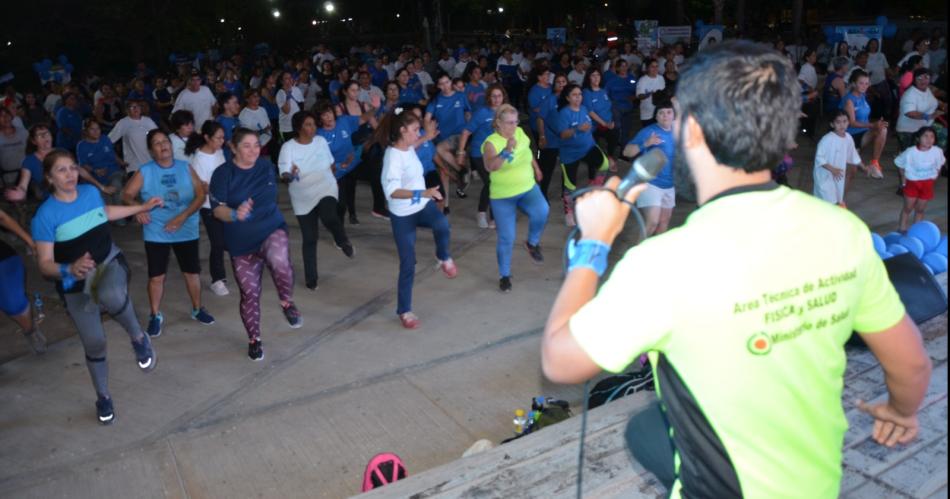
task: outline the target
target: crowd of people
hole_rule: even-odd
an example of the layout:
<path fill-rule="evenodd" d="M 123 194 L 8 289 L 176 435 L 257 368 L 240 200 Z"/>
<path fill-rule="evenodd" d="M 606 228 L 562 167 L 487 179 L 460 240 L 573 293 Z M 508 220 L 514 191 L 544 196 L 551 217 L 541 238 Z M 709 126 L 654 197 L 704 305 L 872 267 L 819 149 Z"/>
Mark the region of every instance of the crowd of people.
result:
<path fill-rule="evenodd" d="M 513 291 L 511 263 L 519 211 L 530 220 L 523 247 L 535 264 L 545 262 L 540 240 L 558 201 L 566 227 L 576 225 L 572 196 L 581 184 L 603 185 L 623 162 L 660 147 L 667 157 L 666 165 L 637 200 L 649 237 L 668 231 L 676 199 L 675 91 L 681 67 L 692 57 L 685 42 L 644 51 L 635 44 L 529 42 L 445 45 L 435 52 L 407 46 L 391 51 L 376 45 L 355 46 L 341 54 L 324 45 L 292 57 L 234 55 L 229 58 L 177 65 L 166 73 L 139 63 L 131 77 L 107 78 L 87 74 L 21 94 L 8 84 L 0 111 L 0 161 L 5 199 L 13 214 L 0 220 L 36 256 L 42 276 L 54 281 L 82 341 L 96 393 L 99 421 L 109 423 L 113 417 L 99 310 L 110 313 L 129 333 L 140 368 L 151 371 L 157 359 L 149 339 L 161 335 L 165 321 L 162 303 L 170 254 L 174 251 L 192 305 L 188 317 L 207 326 L 216 321 L 202 303 L 200 225 L 206 229 L 209 290 L 218 296 L 231 293 L 223 253 L 228 252 L 251 360 L 263 359 L 260 304 L 263 267 L 271 273 L 284 315 L 291 327 L 302 327 L 304 317 L 295 304 L 289 229 L 278 203 L 280 182 L 285 184 L 301 232 L 305 287 L 318 289 L 317 242 L 321 223 L 345 257 L 356 256 L 345 225 L 360 225 L 356 185 L 367 181 L 372 193 L 370 216 L 389 220 L 399 262 L 397 315 L 404 328 L 416 328 L 422 323 L 411 307 L 417 227 L 432 229 L 439 268 L 450 279 L 460 272 L 451 256 L 450 199 L 465 200 L 474 175 L 481 179 L 475 225 L 497 232 L 498 289 Z M 923 217 L 943 160 L 940 122 L 946 106 L 932 79 L 945 77 L 946 58 L 938 63 L 930 44 L 943 48 L 944 39 L 937 34 L 916 40 L 900 64 L 891 68 L 875 39 L 852 59 L 845 50 L 799 47 L 792 53 L 780 40 L 773 48 L 794 60 L 800 85 L 802 134 L 814 136 L 826 120 L 831 130 L 819 140 L 814 168 L 814 196 L 843 206 L 857 169 L 881 179 L 887 169 L 882 157 L 892 121 L 903 151 L 895 160 L 904 201 L 899 220 L 901 230 Z M 110 232 L 132 221 L 141 226 L 147 263 L 149 312 L 144 330 L 134 313 L 127 288 L 129 268 Z M 19 325 L 37 353 L 46 348 L 23 290 L 24 264 L 13 247 L 0 243 L 5 312 Z M 561 191 L 550 195 L 554 177 L 560 177 Z"/>

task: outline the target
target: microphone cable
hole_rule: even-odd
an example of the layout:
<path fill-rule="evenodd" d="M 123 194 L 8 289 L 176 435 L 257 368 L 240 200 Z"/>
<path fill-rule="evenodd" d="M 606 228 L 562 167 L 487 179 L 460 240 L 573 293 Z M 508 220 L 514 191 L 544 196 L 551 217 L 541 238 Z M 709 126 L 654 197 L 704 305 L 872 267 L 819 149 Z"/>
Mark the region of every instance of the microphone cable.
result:
<path fill-rule="evenodd" d="M 577 470 L 577 484 L 576 495 L 577 499 L 582 499 L 583 467 L 585 456 L 585 446 L 590 380 L 586 380 L 583 387 L 583 401 L 579 442 Z M 644 219 L 634 204 L 620 197 L 616 191 L 611 190 L 604 186 L 589 186 L 572 192 L 570 197 L 571 213 L 576 213 L 573 205 L 578 198 L 590 192 L 602 190 L 607 190 L 615 194 L 619 201 L 629 206 L 638 225 L 640 238 L 636 244 L 646 239 L 647 235 Z M 567 237 L 562 257 L 563 271 L 566 277 L 569 263 L 568 252 L 572 241 L 577 241 L 581 232 L 579 224 L 575 223 L 574 227 Z"/>

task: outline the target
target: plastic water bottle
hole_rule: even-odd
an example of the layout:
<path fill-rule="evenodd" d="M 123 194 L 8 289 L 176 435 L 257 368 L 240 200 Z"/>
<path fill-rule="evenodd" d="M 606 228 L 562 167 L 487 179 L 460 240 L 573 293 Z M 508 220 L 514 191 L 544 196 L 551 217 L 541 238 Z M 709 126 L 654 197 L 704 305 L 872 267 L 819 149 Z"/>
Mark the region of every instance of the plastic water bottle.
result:
<path fill-rule="evenodd" d="M 37 324 L 41 322 L 45 319 L 45 314 L 43 308 L 44 305 L 41 294 L 38 292 L 34 292 L 34 308 L 36 316 L 36 322 Z"/>
<path fill-rule="evenodd" d="M 527 424 L 528 420 L 525 413 L 523 409 L 520 408 L 515 410 L 515 416 L 513 422 L 515 426 L 515 433 L 518 435 L 522 434 Z"/>

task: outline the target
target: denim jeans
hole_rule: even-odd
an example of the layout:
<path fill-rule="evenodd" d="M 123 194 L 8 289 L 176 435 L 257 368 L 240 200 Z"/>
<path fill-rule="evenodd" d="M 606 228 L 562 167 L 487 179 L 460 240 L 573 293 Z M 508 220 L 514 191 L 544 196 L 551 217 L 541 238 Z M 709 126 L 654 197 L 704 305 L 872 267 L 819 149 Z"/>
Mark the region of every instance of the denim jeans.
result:
<path fill-rule="evenodd" d="M 400 262 L 398 282 L 397 314 L 402 314 L 412 310 L 412 290 L 416 263 L 415 252 L 416 231 L 417 227 L 424 227 L 432 229 L 436 247 L 436 256 L 441 261 L 451 258 L 449 251 L 450 235 L 450 229 L 448 220 L 439 210 L 435 202 L 430 200 L 422 210 L 407 216 L 398 216 L 391 213 L 390 220 L 394 238 L 396 244 Z"/>
<path fill-rule="evenodd" d="M 549 206 L 538 185 L 534 185 L 529 191 L 512 197 L 500 199 L 492 199 L 491 204 L 497 227 L 497 236 L 496 253 L 500 277 L 510 277 L 511 258 L 516 232 L 517 213 L 519 210 L 529 216 L 528 242 L 532 245 L 538 245 L 547 221 L 549 210 Z"/>

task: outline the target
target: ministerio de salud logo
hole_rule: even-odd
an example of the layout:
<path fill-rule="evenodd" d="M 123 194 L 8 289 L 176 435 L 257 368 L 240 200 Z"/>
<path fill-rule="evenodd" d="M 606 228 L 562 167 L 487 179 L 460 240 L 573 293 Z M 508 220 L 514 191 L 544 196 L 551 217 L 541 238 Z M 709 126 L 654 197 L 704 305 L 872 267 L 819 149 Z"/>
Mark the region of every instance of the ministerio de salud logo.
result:
<path fill-rule="evenodd" d="M 758 333 L 751 336 L 747 342 L 747 347 L 750 352 L 755 355 L 765 355 L 771 352 L 772 344 L 771 337 L 764 333 Z"/>

